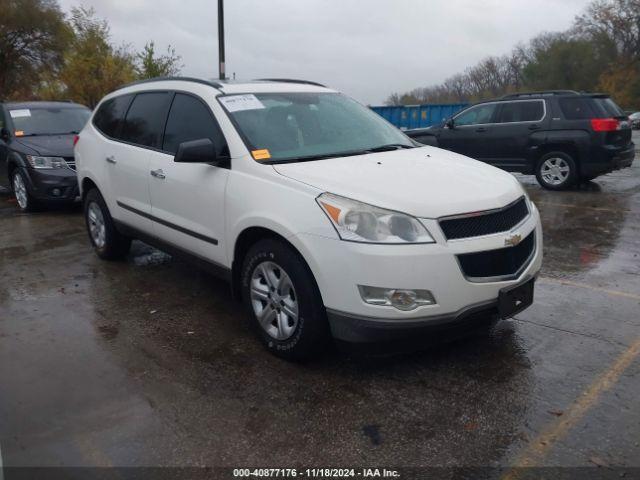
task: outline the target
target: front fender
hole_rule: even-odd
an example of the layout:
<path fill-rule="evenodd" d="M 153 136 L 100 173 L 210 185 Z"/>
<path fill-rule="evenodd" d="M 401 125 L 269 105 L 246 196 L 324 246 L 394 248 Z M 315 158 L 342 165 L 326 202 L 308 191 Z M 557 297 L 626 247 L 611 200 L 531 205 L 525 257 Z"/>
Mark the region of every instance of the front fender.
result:
<path fill-rule="evenodd" d="M 9 152 L 7 159 L 6 171 L 7 179 L 10 186 L 11 182 L 10 176 L 15 168 L 27 169 L 27 162 L 25 158 L 20 154 L 16 152 Z"/>
<path fill-rule="evenodd" d="M 20 154 L 16 152 L 10 152 L 7 159 L 8 167 L 12 167 L 27 168 L 27 163 L 26 158 L 25 158 Z"/>

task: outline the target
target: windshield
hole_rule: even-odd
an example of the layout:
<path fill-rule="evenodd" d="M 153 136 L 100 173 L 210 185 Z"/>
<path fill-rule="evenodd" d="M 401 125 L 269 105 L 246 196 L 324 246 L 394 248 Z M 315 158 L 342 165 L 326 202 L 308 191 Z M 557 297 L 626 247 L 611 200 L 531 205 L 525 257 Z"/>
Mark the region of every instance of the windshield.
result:
<path fill-rule="evenodd" d="M 218 98 L 229 114 L 256 160 L 279 161 L 298 161 L 367 153 L 372 149 L 411 148 L 415 146 L 409 138 L 369 109 L 343 95 L 336 93 L 259 93 L 247 95 L 229 95 Z"/>
<path fill-rule="evenodd" d="M 9 113 L 14 125 L 14 132 L 16 136 L 52 135 L 78 133 L 84 126 L 91 114 L 90 110 L 86 108 L 75 107 L 51 108 L 28 108 L 10 109 Z"/>

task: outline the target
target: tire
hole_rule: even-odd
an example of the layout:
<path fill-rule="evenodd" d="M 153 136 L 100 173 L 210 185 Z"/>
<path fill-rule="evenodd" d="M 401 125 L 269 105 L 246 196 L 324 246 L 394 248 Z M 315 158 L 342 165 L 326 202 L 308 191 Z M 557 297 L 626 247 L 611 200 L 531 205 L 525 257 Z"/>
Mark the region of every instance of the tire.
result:
<path fill-rule="evenodd" d="M 575 184 L 578 178 L 577 164 L 573 158 L 569 154 L 559 151 L 554 151 L 546 154 L 540 158 L 536 167 L 536 177 L 539 184 L 544 188 L 550 190 L 563 190 L 568 188 Z M 558 171 L 553 168 L 558 166 Z"/>
<path fill-rule="evenodd" d="M 324 351 L 329 342 L 330 336 L 326 313 L 317 284 L 310 270 L 300 255 L 285 243 L 275 239 L 264 239 L 253 245 L 244 258 L 241 276 L 242 297 L 252 323 L 266 348 L 275 355 L 290 360 L 306 360 L 317 356 Z M 263 311 L 265 320 L 261 322 L 258 317 Z"/>
<path fill-rule="evenodd" d="M 130 250 L 131 242 L 131 238 L 125 236 L 119 233 L 115 225 L 104 200 L 102 196 L 97 189 L 92 189 L 86 195 L 84 202 L 84 212 L 85 220 L 90 241 L 97 255 L 101 258 L 107 260 L 119 260 L 125 258 Z"/>
<path fill-rule="evenodd" d="M 26 212 L 33 212 L 39 209 L 40 205 L 37 201 L 29 192 L 27 186 L 27 181 L 23 173 L 17 167 L 11 174 L 11 188 L 16 198 L 17 204 L 21 211 Z"/>

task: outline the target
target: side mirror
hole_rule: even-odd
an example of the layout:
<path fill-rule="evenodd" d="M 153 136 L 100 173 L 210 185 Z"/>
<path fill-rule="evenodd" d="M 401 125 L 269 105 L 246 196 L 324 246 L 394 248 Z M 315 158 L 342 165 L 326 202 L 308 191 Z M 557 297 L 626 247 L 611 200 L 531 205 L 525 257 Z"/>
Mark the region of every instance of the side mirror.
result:
<path fill-rule="evenodd" d="M 211 163 L 217 165 L 218 161 L 216 153 L 215 147 L 211 140 L 206 138 L 184 142 L 178 145 L 178 149 L 174 158 L 174 162 L 185 163 Z"/>
<path fill-rule="evenodd" d="M 10 136 L 10 134 L 7 128 L 4 127 L 0 129 L 0 140 L 7 141 L 9 140 Z"/>
<path fill-rule="evenodd" d="M 445 123 L 445 126 L 450 129 L 454 129 L 455 125 L 453 118 L 449 118 Z"/>

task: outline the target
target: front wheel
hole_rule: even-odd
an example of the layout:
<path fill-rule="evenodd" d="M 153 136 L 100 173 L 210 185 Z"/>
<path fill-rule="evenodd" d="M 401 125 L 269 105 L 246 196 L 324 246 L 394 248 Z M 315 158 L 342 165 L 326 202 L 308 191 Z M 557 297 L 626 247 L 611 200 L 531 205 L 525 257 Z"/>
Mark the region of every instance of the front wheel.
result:
<path fill-rule="evenodd" d="M 304 360 L 318 355 L 326 346 L 330 337 L 325 309 L 317 286 L 310 270 L 299 254 L 283 242 L 273 239 L 266 239 L 258 242 L 251 248 L 244 259 L 241 280 L 243 300 L 248 309 L 248 313 L 263 343 L 272 353 L 290 360 Z"/>
<path fill-rule="evenodd" d="M 27 184 L 23 174 L 22 174 L 18 168 L 12 174 L 11 185 L 19 208 L 24 212 L 31 212 L 37 209 L 37 202 L 29 192 L 27 188 Z"/>
<path fill-rule="evenodd" d="M 91 189 L 85 197 L 84 206 L 85 220 L 90 240 L 96 253 L 100 258 L 108 260 L 115 260 L 124 258 L 128 254 L 131 244 L 131 238 L 123 236 L 117 229 L 103 198 L 97 189 Z"/>
<path fill-rule="evenodd" d="M 536 173 L 536 177 L 538 182 L 543 188 L 551 190 L 563 190 L 568 188 L 575 183 L 578 177 L 577 166 L 573 158 L 569 155 L 563 152 L 551 152 L 542 156 L 537 164 Z"/>

